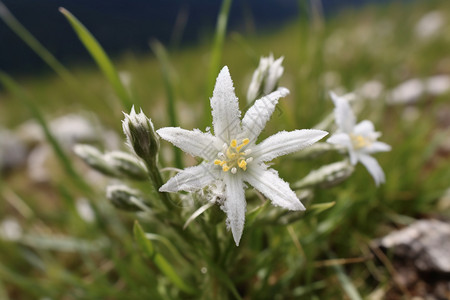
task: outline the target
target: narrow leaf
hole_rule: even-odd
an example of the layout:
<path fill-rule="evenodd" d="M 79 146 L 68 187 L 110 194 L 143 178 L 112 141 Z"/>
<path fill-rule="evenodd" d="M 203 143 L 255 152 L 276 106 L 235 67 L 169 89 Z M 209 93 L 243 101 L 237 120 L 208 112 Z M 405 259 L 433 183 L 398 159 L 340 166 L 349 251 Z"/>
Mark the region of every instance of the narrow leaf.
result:
<path fill-rule="evenodd" d="M 333 201 L 331 202 L 315 204 L 311 205 L 308 209 L 309 211 L 314 210 L 315 212 L 313 213 L 317 214 L 322 212 L 333 207 L 336 203 L 337 202 Z"/>
<path fill-rule="evenodd" d="M 139 223 L 136 220 L 135 222 L 133 230 L 135 238 L 138 243 L 143 250 L 145 254 L 149 257 L 162 273 L 175 285 L 181 290 L 186 293 L 191 294 L 195 294 L 196 290 L 190 286 L 180 277 L 172 266 L 165 258 L 163 255 L 156 251 L 151 241 L 147 238 L 145 233 Z"/>
<path fill-rule="evenodd" d="M 131 109 L 133 102 L 125 87 L 124 87 L 116 70 L 108 56 L 95 38 L 77 18 L 64 8 L 59 8 L 60 11 L 67 19 L 83 44 L 91 55 L 114 89 L 117 95 L 120 99 L 124 108 L 128 111 Z"/>
<path fill-rule="evenodd" d="M 214 203 L 212 202 L 208 202 L 208 203 L 202 206 L 193 213 L 188 219 L 185 223 L 183 227 L 183 229 L 186 229 L 189 224 L 204 212 L 208 209 L 214 205 Z"/>
<path fill-rule="evenodd" d="M 351 280 L 347 275 L 341 265 L 333 265 L 333 269 L 334 269 L 338 277 L 340 283 L 347 295 L 351 300 L 362 300 L 362 298 L 359 294 L 357 290 L 351 281 Z M 334 259 L 335 257 L 332 253 L 328 253 L 329 257 Z"/>
<path fill-rule="evenodd" d="M 73 85 L 77 81 L 64 66 L 42 45 L 12 14 L 0 0 L 0 17 L 13 32 L 18 36 L 44 61 L 60 76 L 68 83 Z"/>
<path fill-rule="evenodd" d="M 169 56 L 166 50 L 162 44 L 159 41 L 155 40 L 150 43 L 151 48 L 155 54 L 160 64 L 167 96 L 167 109 L 169 117 L 170 125 L 172 127 L 178 127 L 178 122 L 176 112 L 176 108 L 175 101 L 176 103 L 175 92 L 175 77 L 172 66 L 170 64 Z M 174 151 L 175 162 L 175 166 L 180 169 L 183 169 L 183 165 L 181 153 L 180 149 L 177 147 L 173 147 Z"/>

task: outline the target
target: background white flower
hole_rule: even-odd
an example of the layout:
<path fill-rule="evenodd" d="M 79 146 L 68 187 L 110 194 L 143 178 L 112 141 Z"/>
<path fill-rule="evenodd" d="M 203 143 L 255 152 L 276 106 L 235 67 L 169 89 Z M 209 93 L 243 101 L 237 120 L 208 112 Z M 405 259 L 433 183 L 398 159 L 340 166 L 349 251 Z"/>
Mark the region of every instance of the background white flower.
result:
<path fill-rule="evenodd" d="M 390 145 L 376 140 L 382 135 L 378 132 L 375 132 L 373 123 L 371 121 L 365 120 L 357 124 L 355 116 L 347 100 L 331 92 L 330 94 L 335 106 L 334 113 L 335 117 L 335 121 L 338 127 L 337 132 L 330 137 L 327 141 L 329 143 L 341 145 L 347 148 L 350 158 L 350 162 L 354 165 L 359 161 L 365 166 L 373 178 L 377 186 L 381 183 L 385 183 L 385 175 L 378 162 L 370 155 L 377 152 L 386 152 L 391 150 Z"/>
<path fill-rule="evenodd" d="M 231 229 L 236 245 L 239 245 L 245 220 L 246 203 L 244 190 L 246 181 L 271 200 L 273 204 L 290 210 L 304 210 L 305 208 L 286 182 L 280 178 L 275 170 L 269 168 L 265 163 L 279 156 L 297 151 L 314 143 L 324 137 L 328 133 L 320 130 L 295 130 L 290 132 L 282 131 L 256 145 L 256 140 L 270 118 L 280 97 L 286 96 L 289 92 L 286 88 L 282 88 L 256 101 L 254 105 L 248 110 L 241 121 L 238 100 L 235 94 L 232 80 L 228 68 L 224 67 L 218 75 L 211 102 L 213 121 L 214 135 L 196 130 L 190 131 L 179 128 L 170 127 L 162 128 L 157 131 L 161 138 L 165 139 L 189 154 L 203 158 L 204 162 L 199 165 L 185 169 L 172 178 L 159 189 L 164 192 L 195 191 L 208 186 L 217 186 L 217 181 L 221 181 L 225 189 L 224 193 L 225 197 L 222 208 L 227 213 L 227 224 Z"/>
<path fill-rule="evenodd" d="M 260 96 L 266 95 L 274 91 L 277 87 L 279 80 L 284 72 L 284 68 L 282 64 L 284 57 L 281 57 L 275 60 L 271 53 L 269 57 L 261 57 L 258 67 L 253 73 L 252 80 L 249 86 L 247 93 L 247 103 L 251 103 Z"/>

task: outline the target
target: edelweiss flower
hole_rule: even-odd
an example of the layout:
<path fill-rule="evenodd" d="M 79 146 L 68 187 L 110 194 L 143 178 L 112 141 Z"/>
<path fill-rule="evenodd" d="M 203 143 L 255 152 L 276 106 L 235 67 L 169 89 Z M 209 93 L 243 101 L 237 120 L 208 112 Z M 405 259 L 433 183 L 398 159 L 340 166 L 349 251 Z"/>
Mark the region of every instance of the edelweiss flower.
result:
<path fill-rule="evenodd" d="M 359 161 L 365 166 L 374 179 L 377 186 L 381 183 L 385 183 L 385 175 L 377 161 L 378 160 L 369 155 L 377 152 L 386 152 L 391 150 L 391 148 L 388 144 L 376 141 L 382 134 L 378 132 L 375 132 L 373 123 L 371 121 L 365 120 L 355 125 L 356 119 L 354 114 L 347 100 L 338 96 L 331 92 L 330 94 L 335 106 L 334 114 L 336 123 L 338 127 L 338 131 L 329 138 L 326 142 L 343 146 L 348 149 L 351 164 L 354 165 Z"/>
<path fill-rule="evenodd" d="M 228 68 L 224 67 L 218 75 L 211 102 L 213 121 L 214 135 L 196 130 L 190 131 L 172 127 L 162 128 L 156 131 L 161 137 L 190 154 L 205 159 L 200 165 L 185 169 L 172 178 L 159 189 L 164 192 L 195 191 L 208 186 L 217 186 L 224 185 L 224 198 L 222 208 L 227 213 L 227 224 L 231 229 L 236 245 L 239 245 L 245 220 L 246 203 L 244 190 L 246 181 L 271 200 L 273 204 L 291 210 L 304 210 L 305 208 L 286 182 L 280 178 L 275 170 L 269 168 L 265 163 L 275 158 L 301 149 L 314 143 L 324 137 L 328 133 L 320 130 L 295 130 L 290 132 L 282 131 L 256 145 L 256 139 L 263 129 L 274 110 L 279 98 L 285 96 L 290 92 L 286 89 L 282 88 L 256 101 L 254 105 L 249 109 L 241 121 L 241 114 Z"/>
<path fill-rule="evenodd" d="M 266 95 L 272 92 L 277 88 L 278 82 L 284 71 L 282 64 L 284 57 L 281 57 L 275 60 L 271 53 L 269 57 L 261 57 L 258 68 L 254 71 L 251 82 L 248 89 L 247 96 L 247 102 L 252 103 L 259 96 Z"/>

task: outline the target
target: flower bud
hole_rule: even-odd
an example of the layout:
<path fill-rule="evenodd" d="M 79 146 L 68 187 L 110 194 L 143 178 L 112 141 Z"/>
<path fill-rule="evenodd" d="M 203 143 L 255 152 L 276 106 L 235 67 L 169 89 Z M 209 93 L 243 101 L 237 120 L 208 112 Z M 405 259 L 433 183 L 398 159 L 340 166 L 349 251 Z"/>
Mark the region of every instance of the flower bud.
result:
<path fill-rule="evenodd" d="M 73 149 L 76 155 L 80 157 L 84 162 L 94 169 L 106 175 L 116 177 L 121 176 L 114 167 L 105 160 L 103 154 L 96 148 L 90 145 L 84 144 L 76 144 Z"/>
<path fill-rule="evenodd" d="M 152 123 L 150 119 L 146 117 L 142 110 L 137 115 L 133 106 L 129 115 L 124 113 L 125 117 L 123 121 L 122 120 L 123 130 L 127 139 L 127 143 L 131 149 L 135 152 L 137 156 L 141 157 L 145 162 L 155 164 L 157 155 L 159 148 L 159 139 L 155 131 Z"/>
<path fill-rule="evenodd" d="M 281 65 L 284 58 L 285 57 L 281 57 L 276 60 L 275 61 L 272 54 L 268 57 L 261 57 L 258 67 L 253 74 L 252 80 L 249 86 L 247 94 L 247 101 L 249 105 L 251 103 L 255 100 L 260 97 L 268 94 L 276 90 L 279 80 L 282 75 L 284 71 L 284 67 Z"/>
<path fill-rule="evenodd" d="M 124 185 L 109 185 L 106 190 L 106 196 L 116 208 L 128 211 L 148 211 L 149 209 L 139 192 Z"/>
<path fill-rule="evenodd" d="M 107 153 L 103 156 L 106 162 L 115 169 L 122 175 L 130 179 L 139 180 L 148 180 L 148 175 L 146 166 L 137 158 L 133 155 L 129 154 L 125 152 L 117 151 Z"/>
<path fill-rule="evenodd" d="M 297 189 L 314 186 L 319 186 L 324 188 L 331 187 L 338 184 L 342 182 L 350 176 L 354 172 L 354 167 L 347 161 L 341 161 L 324 166 L 316 170 L 311 171 L 307 176 L 300 181 L 294 184 L 292 188 Z"/>

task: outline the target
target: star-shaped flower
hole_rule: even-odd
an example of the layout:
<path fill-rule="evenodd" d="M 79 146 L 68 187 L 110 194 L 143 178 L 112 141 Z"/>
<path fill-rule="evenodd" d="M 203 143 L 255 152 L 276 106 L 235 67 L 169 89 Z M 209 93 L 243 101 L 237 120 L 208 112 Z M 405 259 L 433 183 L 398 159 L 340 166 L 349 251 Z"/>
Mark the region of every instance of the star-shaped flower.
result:
<path fill-rule="evenodd" d="M 205 159 L 200 165 L 187 168 L 176 175 L 159 189 L 164 192 L 195 191 L 208 186 L 224 186 L 224 197 L 222 208 L 227 215 L 227 224 L 231 229 L 236 245 L 238 245 L 242 234 L 245 220 L 246 203 L 245 196 L 245 182 L 251 185 L 271 200 L 273 204 L 290 210 L 304 210 L 305 208 L 286 182 L 280 178 L 275 170 L 269 168 L 265 163 L 279 156 L 299 150 L 316 142 L 325 136 L 327 132 L 319 130 L 295 130 L 290 132 L 282 131 L 256 145 L 256 140 L 270 118 L 280 97 L 286 96 L 289 92 L 286 88 L 282 88 L 256 101 L 254 105 L 248 110 L 241 121 L 241 113 L 239 109 L 238 99 L 235 94 L 232 80 L 228 68 L 224 67 L 218 75 L 211 102 L 214 134 L 197 130 L 192 131 L 171 127 L 162 128 L 156 131 L 161 137 L 190 154 Z"/>
<path fill-rule="evenodd" d="M 365 120 L 357 124 L 355 116 L 347 100 L 331 92 L 330 94 L 335 106 L 334 114 L 336 123 L 338 127 L 337 132 L 330 137 L 326 142 L 343 146 L 348 150 L 351 164 L 354 165 L 359 161 L 365 166 L 373 178 L 377 186 L 381 183 L 385 183 L 385 175 L 379 163 L 370 155 L 379 152 L 386 152 L 391 150 L 391 146 L 385 143 L 377 141 L 382 133 L 374 131 L 374 126 L 371 121 Z"/>

